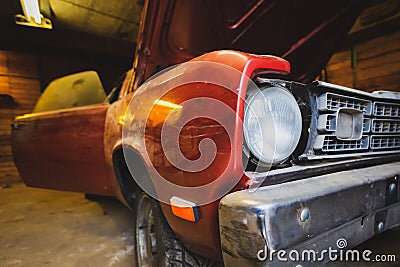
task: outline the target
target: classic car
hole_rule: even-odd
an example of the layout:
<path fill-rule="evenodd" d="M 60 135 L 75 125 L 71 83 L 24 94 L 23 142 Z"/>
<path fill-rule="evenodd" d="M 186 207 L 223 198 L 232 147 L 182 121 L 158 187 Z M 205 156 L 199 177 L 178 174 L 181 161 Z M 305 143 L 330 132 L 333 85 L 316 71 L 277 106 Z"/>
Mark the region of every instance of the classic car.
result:
<path fill-rule="evenodd" d="M 106 97 L 96 72 L 87 72 L 58 79 L 51 83 L 40 98 L 33 113 L 17 117 L 12 127 L 12 145 L 15 162 L 23 181 L 29 186 L 81 192 L 98 195 L 115 196 L 135 213 L 134 227 L 136 259 L 138 266 L 263 266 L 288 263 L 260 257 L 260 253 L 295 250 L 299 252 L 314 249 L 316 254 L 331 248 L 351 248 L 379 233 L 400 225 L 399 153 L 400 149 L 400 98 L 398 93 L 383 91 L 370 93 L 315 80 L 368 1 L 352 0 L 325 1 L 209 0 L 153 0 L 144 2 L 142 19 L 133 67 Z"/>

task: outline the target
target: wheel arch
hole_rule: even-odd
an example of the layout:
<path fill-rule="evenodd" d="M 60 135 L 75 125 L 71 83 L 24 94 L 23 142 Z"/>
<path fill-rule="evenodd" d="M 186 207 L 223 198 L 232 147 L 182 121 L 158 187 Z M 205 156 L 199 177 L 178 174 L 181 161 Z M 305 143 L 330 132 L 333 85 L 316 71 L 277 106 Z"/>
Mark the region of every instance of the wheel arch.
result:
<path fill-rule="evenodd" d="M 132 208 L 134 207 L 134 201 L 138 193 L 141 189 L 136 180 L 137 179 L 145 179 L 149 182 L 151 182 L 149 173 L 145 163 L 138 151 L 132 147 L 127 145 L 120 145 L 114 149 L 112 156 L 112 160 L 114 173 L 120 188 L 121 193 L 128 205 Z M 127 160 L 131 161 L 130 167 L 128 167 Z M 136 179 L 133 177 L 135 175 Z"/>
<path fill-rule="evenodd" d="M 216 232 L 212 235 L 211 239 L 214 246 L 211 246 L 212 251 L 210 251 L 210 246 L 206 246 L 202 243 L 198 244 L 193 236 L 187 236 L 187 231 L 198 231 L 201 229 L 213 229 L 216 224 L 214 220 L 217 210 L 218 204 L 214 203 L 201 207 L 201 211 L 203 215 L 203 219 L 196 224 L 181 219 L 172 214 L 172 212 L 167 203 L 160 203 L 156 198 L 155 200 L 159 204 L 161 212 L 165 218 L 168 225 L 179 240 L 183 243 L 186 248 L 195 253 L 203 256 L 207 256 L 214 259 L 221 259 L 218 233 Z M 150 178 L 150 174 L 146 164 L 139 152 L 134 148 L 128 145 L 119 145 L 113 152 L 112 157 L 113 167 L 117 181 L 119 185 L 122 196 L 131 209 L 135 212 L 135 198 L 143 191 L 134 178 L 133 178 L 125 160 L 127 155 L 129 162 L 134 162 L 135 170 L 132 170 L 134 175 L 141 175 L 146 181 L 152 185 L 151 189 L 155 191 L 151 195 L 155 196 L 156 190 Z"/>

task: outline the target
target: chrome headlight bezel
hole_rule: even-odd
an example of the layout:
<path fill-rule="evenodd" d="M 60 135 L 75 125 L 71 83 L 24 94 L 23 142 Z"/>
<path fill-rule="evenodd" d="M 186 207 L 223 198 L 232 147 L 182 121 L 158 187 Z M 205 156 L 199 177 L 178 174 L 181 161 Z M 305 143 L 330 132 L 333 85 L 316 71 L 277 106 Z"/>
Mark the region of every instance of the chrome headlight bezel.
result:
<path fill-rule="evenodd" d="M 302 132 L 302 117 L 300 109 L 294 96 L 288 89 L 278 85 L 274 85 L 261 88 L 250 93 L 246 100 L 243 125 L 243 134 L 244 148 L 254 156 L 258 160 L 260 164 L 269 165 L 276 165 L 285 161 L 292 155 L 299 143 Z"/>

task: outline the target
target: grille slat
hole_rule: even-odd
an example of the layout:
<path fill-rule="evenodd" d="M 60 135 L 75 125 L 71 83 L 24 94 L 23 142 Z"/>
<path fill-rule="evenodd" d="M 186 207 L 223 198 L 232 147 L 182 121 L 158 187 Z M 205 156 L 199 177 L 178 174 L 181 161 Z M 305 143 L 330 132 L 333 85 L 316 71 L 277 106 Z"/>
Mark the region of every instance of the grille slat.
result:
<path fill-rule="evenodd" d="M 375 133 L 392 133 L 390 134 L 396 133 L 400 133 L 400 120 L 382 119 L 374 119 L 373 122 L 372 127 L 372 131 Z"/>
<path fill-rule="evenodd" d="M 374 149 L 391 149 L 400 148 L 400 135 L 394 136 L 395 135 L 389 136 L 380 135 L 378 136 L 372 136 L 371 139 L 371 148 Z"/>
<path fill-rule="evenodd" d="M 350 141 L 339 140 L 334 136 L 327 135 L 322 138 L 324 138 L 323 142 L 322 151 L 327 152 L 340 152 L 347 151 L 364 150 L 368 149 L 369 142 L 369 138 L 368 136 L 364 136 L 359 140 L 348 140 Z"/>
<path fill-rule="evenodd" d="M 332 114 L 329 114 L 325 117 L 321 117 L 322 122 L 319 123 L 326 126 L 324 127 L 319 127 L 318 129 L 321 131 L 326 131 L 330 132 L 332 131 L 336 131 L 336 115 Z M 365 133 L 370 131 L 370 127 L 371 121 L 369 118 L 364 118 L 363 123 L 363 132 Z"/>
<path fill-rule="evenodd" d="M 346 108 L 358 110 L 362 112 L 366 115 L 370 115 L 372 108 L 372 102 L 368 100 L 364 100 L 356 98 L 344 96 L 342 95 L 330 93 L 325 93 L 318 98 L 318 109 L 321 111 L 336 111 L 342 108 Z"/>
<path fill-rule="evenodd" d="M 379 102 L 375 102 L 373 112 L 374 116 L 385 117 L 383 116 L 389 117 L 393 117 L 400 118 L 400 104 L 391 103 Z"/>

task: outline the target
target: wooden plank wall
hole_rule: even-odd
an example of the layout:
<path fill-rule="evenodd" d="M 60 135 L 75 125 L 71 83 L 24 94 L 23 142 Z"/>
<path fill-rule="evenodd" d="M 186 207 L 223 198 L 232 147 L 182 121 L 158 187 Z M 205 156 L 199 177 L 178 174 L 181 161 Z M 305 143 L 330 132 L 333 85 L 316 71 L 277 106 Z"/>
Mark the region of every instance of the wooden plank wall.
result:
<path fill-rule="evenodd" d="M 356 64 L 353 68 L 351 62 L 352 48 L 345 51 L 339 52 L 333 55 L 327 66 L 327 73 L 329 82 L 353 88 L 364 90 L 370 92 L 376 90 L 389 90 L 400 91 L 400 30 L 388 35 L 382 36 L 354 45 L 356 56 Z"/>
<path fill-rule="evenodd" d="M 15 116 L 30 113 L 34 107 L 40 94 L 40 83 L 37 59 L 34 55 L 9 51 L 0 51 L 0 95 L 2 96 L 0 99 L 0 181 L 6 179 L 10 176 L 18 177 L 13 161 L 10 143 L 11 124 Z M 12 99 L 8 96 L 12 97 L 14 104 L 4 99 Z"/>

